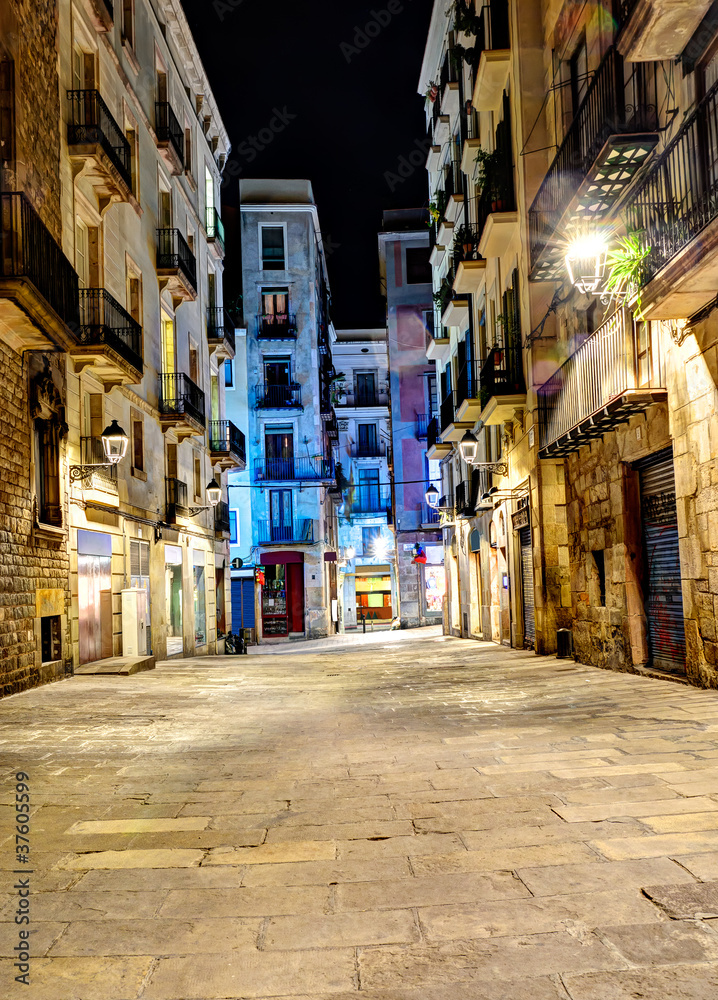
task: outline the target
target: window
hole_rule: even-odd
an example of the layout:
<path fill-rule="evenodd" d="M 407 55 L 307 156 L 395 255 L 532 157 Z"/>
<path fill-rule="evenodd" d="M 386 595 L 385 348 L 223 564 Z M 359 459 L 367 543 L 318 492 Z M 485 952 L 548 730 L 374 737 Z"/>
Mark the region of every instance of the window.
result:
<path fill-rule="evenodd" d="M 88 228 L 80 219 L 76 219 L 76 226 L 75 253 L 75 269 L 78 275 L 80 287 L 87 288 L 89 280 L 89 269 Z"/>
<path fill-rule="evenodd" d="M 597 602 L 598 606 L 605 607 L 606 603 L 606 584 L 605 553 L 602 549 L 592 552 L 595 573 L 594 578 L 598 585 Z"/>
<path fill-rule="evenodd" d="M 210 170 L 205 163 L 205 194 L 206 216 L 206 226 L 209 236 L 216 236 L 214 215 L 215 203 L 214 181 Z"/>
<path fill-rule="evenodd" d="M 233 361 L 230 359 L 226 359 L 224 363 L 224 372 L 225 388 L 234 390 L 234 380 Z"/>
<path fill-rule="evenodd" d="M 424 324 L 428 334 L 433 338 L 435 329 L 434 320 L 435 320 L 433 308 L 432 310 L 427 310 L 423 312 Z"/>
<path fill-rule="evenodd" d="M 358 424 L 358 444 L 357 457 L 373 457 L 379 454 L 377 438 L 377 428 L 375 424 Z"/>
<path fill-rule="evenodd" d="M 122 7 L 122 41 L 131 47 L 134 47 L 135 36 L 134 11 L 134 0 L 123 0 Z"/>
<path fill-rule="evenodd" d="M 149 653 L 151 631 L 149 631 L 151 606 L 150 593 L 150 547 L 148 541 L 130 539 L 130 587 L 144 589 L 146 594 L 147 634 L 147 648 Z"/>
<path fill-rule="evenodd" d="M 357 492 L 358 512 L 381 512 L 379 477 L 379 469 L 359 469 L 359 482 Z"/>
<path fill-rule="evenodd" d="M 160 229 L 172 228 L 172 208 L 171 195 L 170 191 L 161 185 L 159 191 L 158 220 Z"/>
<path fill-rule="evenodd" d="M 199 372 L 198 351 L 196 347 L 191 345 L 189 349 L 189 375 L 192 381 L 196 384 L 198 384 L 199 378 Z"/>
<path fill-rule="evenodd" d="M 411 247 L 406 249 L 406 278 L 407 284 L 415 284 L 420 283 L 430 284 L 432 281 L 432 275 L 431 266 L 429 262 L 429 256 L 431 251 L 431 247 Z"/>
<path fill-rule="evenodd" d="M 588 68 L 586 40 L 584 36 L 579 42 L 569 62 L 571 106 L 571 118 L 575 117 L 587 92 L 588 86 Z"/>
<path fill-rule="evenodd" d="M 128 277 L 127 299 L 128 305 L 128 311 L 132 317 L 138 324 L 142 325 L 141 288 L 141 278 L 130 274 Z"/>
<path fill-rule="evenodd" d="M 437 383 L 436 374 L 432 373 L 425 378 L 426 388 L 426 411 L 431 418 L 438 414 L 437 395 Z"/>
<path fill-rule="evenodd" d="M 378 526 L 362 527 L 362 539 L 363 557 L 375 555 L 374 550 L 376 542 L 381 538 L 381 527 L 377 525 Z"/>
<path fill-rule="evenodd" d="M 266 385 L 281 386 L 288 386 L 291 381 L 291 359 L 288 357 L 274 357 L 264 359 L 264 377 Z"/>
<path fill-rule="evenodd" d="M 262 268 L 265 270 L 283 270 L 285 266 L 284 227 L 262 226 L 261 231 L 262 255 Z"/>
<path fill-rule="evenodd" d="M 208 272 L 208 304 L 210 308 L 216 308 L 216 274 L 210 270 Z"/>
<path fill-rule="evenodd" d="M 61 659 L 61 619 L 59 615 L 41 617 L 41 656 L 43 664 Z"/>
<path fill-rule="evenodd" d="M 166 103 L 168 100 L 168 95 L 167 74 L 163 68 L 158 66 L 156 69 L 156 101 L 159 103 Z"/>
<path fill-rule="evenodd" d="M 0 59 L 0 168 L 12 172 L 14 168 L 15 154 L 15 129 L 14 110 L 15 106 L 14 65 L 13 61 L 8 59 Z"/>
<path fill-rule="evenodd" d="M 125 136 L 129 145 L 130 151 L 130 161 L 131 189 L 133 194 L 138 198 L 139 184 L 139 167 L 138 162 L 139 148 L 137 132 L 133 125 L 126 125 L 125 130 Z"/>
<path fill-rule="evenodd" d="M 207 643 L 206 624 L 205 572 L 205 553 L 201 550 L 193 550 L 194 613 L 195 639 L 196 645 L 203 645 Z"/>
<path fill-rule="evenodd" d="M 190 174 L 192 171 L 192 139 L 191 128 L 185 125 L 184 134 L 184 145 L 185 153 L 184 160 L 185 158 L 184 167 L 185 173 Z"/>
<path fill-rule="evenodd" d="M 143 428 L 143 417 L 139 414 L 133 412 L 132 423 L 132 466 L 134 470 L 144 471 L 144 451 Z"/>
<path fill-rule="evenodd" d="M 284 288 L 277 288 L 273 289 L 265 289 L 262 293 L 262 312 L 265 319 L 277 323 L 286 322 L 288 311 L 288 289 Z"/>
<path fill-rule="evenodd" d="M 230 544 L 239 544 L 238 525 L 238 514 L 237 510 L 229 510 L 230 534 Z"/>
<path fill-rule="evenodd" d="M 178 469 L 177 462 L 177 445 L 173 443 L 167 443 L 166 450 L 167 476 L 169 478 L 177 478 L 177 473 Z"/>
<path fill-rule="evenodd" d="M 636 326 L 637 376 L 639 387 L 645 387 L 650 385 L 652 381 L 652 359 L 650 329 L 650 323 L 646 321 L 637 321 Z"/>
<path fill-rule="evenodd" d="M 377 405 L 376 392 L 376 377 L 374 372 L 360 372 L 355 374 L 355 392 L 356 396 L 355 403 L 358 406 L 370 406 Z"/>
<path fill-rule="evenodd" d="M 201 500 L 202 492 L 201 461 L 198 455 L 194 455 L 194 494 L 196 499 Z"/>
<path fill-rule="evenodd" d="M 60 499 L 59 453 L 60 444 L 59 435 L 59 420 L 54 417 L 48 420 L 40 419 L 35 420 L 35 456 L 36 490 L 38 510 L 38 519 L 42 523 L 58 527 L 62 526 L 62 509 Z"/>

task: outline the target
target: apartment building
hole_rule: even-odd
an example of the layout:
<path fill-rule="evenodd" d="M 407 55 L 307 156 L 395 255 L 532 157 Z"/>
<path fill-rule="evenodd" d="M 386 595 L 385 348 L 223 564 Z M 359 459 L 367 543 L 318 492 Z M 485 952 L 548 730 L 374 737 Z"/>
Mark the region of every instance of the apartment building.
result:
<path fill-rule="evenodd" d="M 337 485 L 343 486 L 341 501 L 337 508 L 339 561 L 338 570 L 339 618 L 341 631 L 390 626 L 398 611 L 398 596 L 391 482 L 392 449 L 386 328 L 337 331 L 333 352 L 334 375 L 333 392 L 340 438 L 336 450 Z"/>
<path fill-rule="evenodd" d="M 244 465 L 244 437 L 224 416 L 223 361 L 234 354 L 234 328 L 222 308 L 223 231 L 217 207 L 220 175 L 230 145 L 179 0 L 136 0 L 116 8 L 102 0 L 74 4 L 36 5 L 27 25 L 15 4 L 3 4 L 3 148 L 13 151 L 3 170 L 2 280 L 9 299 L 6 343 L 14 352 L 8 368 L 18 371 L 29 412 L 12 439 L 25 458 L 17 486 L 28 506 L 20 518 L 32 552 L 46 547 L 58 561 L 51 585 L 35 585 L 32 648 L 19 655 L 33 659 L 36 672 L 22 683 L 36 683 L 75 668 L 90 672 L 97 661 L 125 654 L 149 662 L 153 656 L 214 653 L 230 623 L 225 599 L 229 589 L 226 469 Z"/>
<path fill-rule="evenodd" d="M 243 371 L 235 359 L 233 379 L 243 390 L 227 394 L 230 416 L 246 401 L 251 465 L 248 475 L 230 477 L 230 513 L 238 528 L 230 552 L 237 569 L 232 571 L 237 606 L 250 610 L 255 568 L 261 568 L 263 578 L 256 635 L 264 641 L 325 636 L 336 629 L 337 584 L 333 508 L 326 494 L 334 484 L 333 447 L 339 436 L 331 402 L 333 328 L 329 317 L 329 286 L 317 210 L 310 182 L 303 180 L 247 180 L 240 181 L 241 282 L 246 330 Z M 250 510 L 251 518 L 247 523 L 239 514 Z"/>
<path fill-rule="evenodd" d="M 556 294 L 555 308 L 544 329 L 547 339 L 542 370 L 536 372 L 540 460 L 563 457 L 566 488 L 559 500 L 566 517 L 574 655 L 582 661 L 621 670 L 653 669 L 685 675 L 695 684 L 716 686 L 716 613 L 718 609 L 718 500 L 716 496 L 716 395 L 718 188 L 716 137 L 718 133 L 718 18 L 710 2 L 655 4 L 628 0 L 614 4 L 613 22 L 572 4 L 542 4 L 545 104 L 543 126 L 550 152 L 528 153 L 543 162 L 545 176 L 529 210 L 531 279 Z"/>
<path fill-rule="evenodd" d="M 436 502 L 444 536 L 446 577 L 445 630 L 451 634 L 485 639 L 544 652 L 555 649 L 557 627 L 571 621 L 567 586 L 563 588 L 555 527 L 546 523 L 543 494 L 555 481 L 561 463 L 548 461 L 539 471 L 531 378 L 534 351 L 531 319 L 538 294 L 529 286 L 526 250 L 527 238 L 524 206 L 537 188 L 533 163 L 522 155 L 529 135 L 535 136 L 543 99 L 539 85 L 543 55 L 538 3 L 491 0 L 487 3 L 437 1 L 434 6 L 419 84 L 427 115 L 429 197 L 435 319 L 426 358 L 437 365 L 438 413 L 427 426 L 428 459 L 441 462 L 441 488 Z"/>
<path fill-rule="evenodd" d="M 383 212 L 383 230 L 378 235 L 381 289 L 386 302 L 396 546 L 399 598 L 399 615 L 402 628 L 433 624 L 442 620 L 445 592 L 444 556 L 439 512 L 425 501 L 426 490 L 432 483 L 441 485 L 441 473 L 438 461 L 426 458 L 428 423 L 438 415 L 435 362 L 427 362 L 426 349 L 433 333 L 434 311 L 427 210 L 406 209 Z"/>

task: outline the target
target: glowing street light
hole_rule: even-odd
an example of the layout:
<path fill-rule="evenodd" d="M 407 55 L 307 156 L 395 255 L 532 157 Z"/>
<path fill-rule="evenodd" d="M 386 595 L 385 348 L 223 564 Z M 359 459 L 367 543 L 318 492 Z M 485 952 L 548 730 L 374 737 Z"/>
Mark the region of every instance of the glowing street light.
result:
<path fill-rule="evenodd" d="M 468 429 L 463 436 L 460 443 L 460 450 L 462 458 L 468 464 L 473 464 L 476 458 L 478 449 L 478 441 L 475 435 Z"/>
<path fill-rule="evenodd" d="M 425 499 L 428 506 L 434 508 L 438 508 L 439 497 L 439 493 L 436 487 L 432 483 L 425 492 Z"/>
<path fill-rule="evenodd" d="M 603 283 L 608 251 L 608 247 L 603 237 L 596 235 L 574 241 L 565 256 L 565 262 L 569 278 L 573 286 L 583 293 L 590 294 L 595 294 Z"/>

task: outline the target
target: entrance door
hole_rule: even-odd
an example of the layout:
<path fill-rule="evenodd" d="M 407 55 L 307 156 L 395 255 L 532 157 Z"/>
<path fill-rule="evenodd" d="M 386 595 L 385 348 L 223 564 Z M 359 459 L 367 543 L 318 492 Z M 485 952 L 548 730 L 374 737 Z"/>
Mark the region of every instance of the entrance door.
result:
<path fill-rule="evenodd" d="M 286 566 L 288 581 L 288 602 L 289 632 L 304 633 L 304 563 L 290 563 Z"/>
<path fill-rule="evenodd" d="M 265 478 L 277 481 L 294 479 L 293 433 L 292 428 L 269 428 L 265 433 L 265 446 L 266 468 Z"/>
<path fill-rule="evenodd" d="M 358 457 L 373 457 L 378 455 L 377 428 L 375 424 L 358 424 L 358 431 L 359 440 L 358 445 Z"/>
<path fill-rule="evenodd" d="M 524 634 L 524 646 L 533 648 L 535 644 L 534 580 L 531 535 L 530 526 L 520 529 L 521 563 L 522 573 L 523 616 Z"/>
<path fill-rule="evenodd" d="M 271 490 L 270 495 L 270 534 L 272 542 L 292 542 L 293 527 L 292 490 Z"/>
<path fill-rule="evenodd" d="M 656 668 L 678 673 L 685 673 L 686 648 L 685 640 L 674 473 L 672 450 L 655 456 L 639 466 L 644 545 L 646 561 L 646 610 L 649 650 L 652 665 Z"/>
<path fill-rule="evenodd" d="M 275 358 L 264 361 L 265 398 L 267 406 L 274 407 L 284 407 L 290 403 L 289 388 L 291 381 L 290 358 Z"/>
<path fill-rule="evenodd" d="M 79 656 L 81 664 L 113 656 L 112 630 L 111 549 L 111 536 L 103 533 L 78 530 L 78 595 L 79 617 Z"/>
<path fill-rule="evenodd" d="M 375 373 L 358 373 L 356 376 L 356 405 L 361 406 L 369 406 L 376 405 L 376 394 Z"/>

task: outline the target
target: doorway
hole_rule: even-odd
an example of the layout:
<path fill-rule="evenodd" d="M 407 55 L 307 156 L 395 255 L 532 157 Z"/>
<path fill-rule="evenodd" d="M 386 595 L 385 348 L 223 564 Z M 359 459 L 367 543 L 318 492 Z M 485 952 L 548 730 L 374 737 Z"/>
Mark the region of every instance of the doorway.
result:
<path fill-rule="evenodd" d="M 293 525 L 293 507 L 291 490 L 272 490 L 269 495 L 270 515 L 270 537 L 272 542 L 287 542 L 292 541 Z"/>
<path fill-rule="evenodd" d="M 265 447 L 266 469 L 265 478 L 272 480 L 290 480 L 294 478 L 293 428 L 289 427 L 276 427 L 265 430 Z"/>
<path fill-rule="evenodd" d="M 78 595 L 79 617 L 79 663 L 86 663 L 113 656 L 112 625 L 111 538 L 109 534 L 79 529 L 78 534 Z"/>

